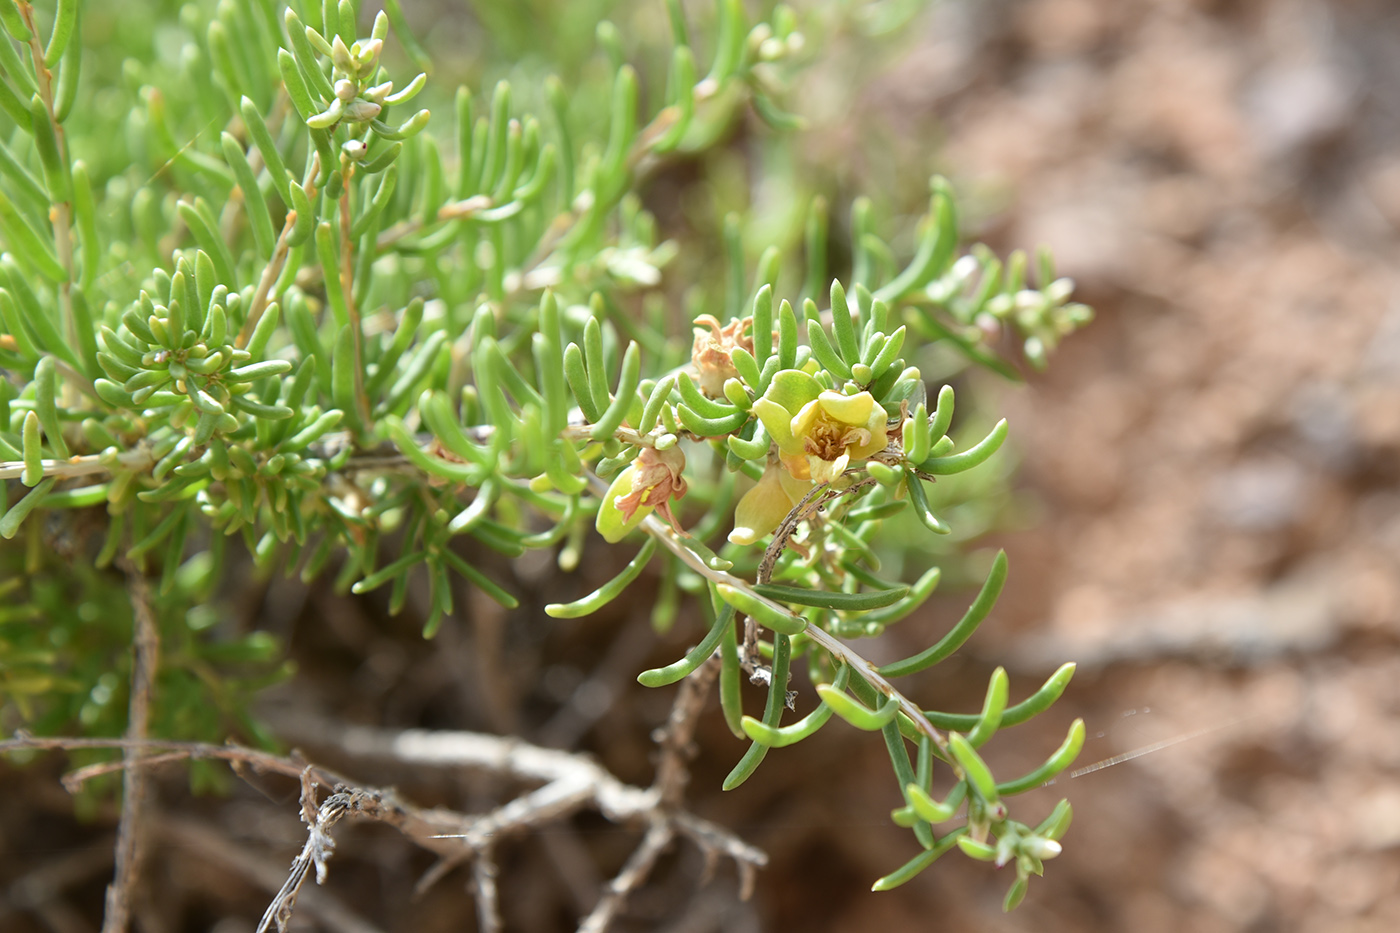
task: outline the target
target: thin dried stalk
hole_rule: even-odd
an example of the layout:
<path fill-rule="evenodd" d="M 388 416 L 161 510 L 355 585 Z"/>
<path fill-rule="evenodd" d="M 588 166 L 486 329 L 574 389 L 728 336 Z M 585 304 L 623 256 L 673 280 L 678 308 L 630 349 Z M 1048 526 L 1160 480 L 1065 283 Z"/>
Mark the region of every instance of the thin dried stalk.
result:
<path fill-rule="evenodd" d="M 138 765 L 144 751 L 138 744 L 124 749 L 123 799 L 116 846 L 113 880 L 106 893 L 103 933 L 125 933 L 129 926 L 132 890 L 139 876 L 144 807 L 147 793 L 146 770 Z M 149 585 L 144 575 L 133 567 L 127 567 L 127 579 L 133 614 L 132 663 L 127 738 L 138 742 L 147 739 L 154 677 L 159 663 L 159 630 L 152 605 Z"/>

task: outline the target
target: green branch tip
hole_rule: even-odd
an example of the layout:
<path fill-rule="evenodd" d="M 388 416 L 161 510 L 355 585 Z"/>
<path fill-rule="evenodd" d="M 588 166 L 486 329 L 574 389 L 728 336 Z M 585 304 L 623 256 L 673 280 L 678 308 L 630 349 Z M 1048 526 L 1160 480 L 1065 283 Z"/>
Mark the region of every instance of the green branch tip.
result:
<path fill-rule="evenodd" d="M 545 612 L 553 618 L 576 618 L 591 614 L 617 597 L 637 578 L 655 553 L 657 546 L 655 538 L 648 538 L 638 553 L 616 577 L 586 596 L 574 602 L 565 604 L 552 603 L 545 607 Z"/>
<path fill-rule="evenodd" d="M 819 684 L 816 689 L 823 702 L 845 721 L 859 729 L 866 731 L 877 731 L 894 721 L 900 705 L 898 697 L 892 696 L 885 698 L 878 709 L 873 710 L 847 695 L 834 685 Z"/>
<path fill-rule="evenodd" d="M 939 642 L 922 652 L 907 659 L 882 666 L 878 672 L 887 677 L 900 677 L 923 670 L 951 656 L 971 635 L 992 610 L 1005 583 L 1008 567 L 1005 550 L 998 552 L 988 577 L 972 604 L 959 622 Z"/>
<path fill-rule="evenodd" d="M 738 588 L 728 584 L 721 583 L 716 585 L 716 589 L 722 599 L 741 613 L 750 617 L 760 624 L 780 634 L 789 636 L 799 634 L 806 629 L 808 624 L 806 620 L 784 611 L 778 607 L 748 590 Z"/>
<path fill-rule="evenodd" d="M 858 611 L 876 609 L 892 605 L 909 594 L 911 587 L 901 586 L 860 593 L 834 592 L 775 584 L 758 584 L 753 587 L 754 593 L 772 600 L 842 611 Z"/>
<path fill-rule="evenodd" d="M 996 790 L 1000 795 L 1007 796 L 1018 794 L 1045 784 L 1071 765 L 1082 748 L 1086 733 L 1084 721 L 1078 718 L 1071 724 L 1067 737 L 1060 747 L 1039 767 L 1017 779 L 998 785 Z"/>

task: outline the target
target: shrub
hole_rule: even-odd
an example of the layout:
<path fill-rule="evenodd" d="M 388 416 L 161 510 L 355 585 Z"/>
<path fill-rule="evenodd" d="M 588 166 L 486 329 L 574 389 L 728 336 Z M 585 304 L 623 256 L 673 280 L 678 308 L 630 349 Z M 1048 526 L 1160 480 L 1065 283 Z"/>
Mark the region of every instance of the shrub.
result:
<path fill-rule="evenodd" d="M 552 617 L 585 616 L 618 597 L 648 568 L 662 568 L 655 624 L 676 622 L 680 592 L 695 596 L 704 634 L 684 658 L 638 677 L 655 689 L 683 682 L 670 743 L 716 680 L 727 726 L 749 745 L 723 786 L 738 787 L 772 748 L 805 739 L 834 717 L 883 736 L 904 801 L 892 818 L 913 832 L 920 853 L 874 885 L 894 888 L 951 849 L 1015 868 L 1008 909 L 1058 848 L 1071 814 L 1065 801 L 1035 827 L 1012 819 L 1006 801 L 1067 767 L 1084 739 L 1082 721 L 1041 769 L 998 782 L 977 752 L 996 732 L 1047 709 L 1073 674 L 1067 664 L 1027 700 L 1009 706 L 1007 674 L 998 668 L 977 715 L 925 711 L 893 682 L 949 657 L 989 613 L 1007 574 L 1000 554 L 967 613 L 938 643 L 902 661 L 876 666 L 850 644 L 914 613 L 940 580 L 936 566 L 904 580 L 880 577 L 879 549 L 928 553 L 887 533 L 905 515 L 942 537 L 954 499 L 925 485 L 983 464 L 1007 437 L 1004 420 L 970 443 L 953 441 L 953 389 L 928 392 L 917 362 L 944 354 L 1015 377 L 1009 346 L 1035 367 L 1088 313 L 1042 255 L 1032 287 L 1024 253 L 1002 262 L 983 246 L 960 255 L 951 187 L 938 177 L 905 251 L 901 231 L 882 236 L 868 200 L 852 205 L 849 235 L 829 227 L 827 202 L 814 191 L 806 215 L 783 230 L 736 212 L 720 223 L 660 222 L 648 208 L 648 180 L 679 164 L 702 186 L 751 113 L 766 126 L 752 135 L 794 132 L 802 121 L 781 104 L 799 70 L 822 55 L 782 4 L 754 23 L 740 0 L 701 4 L 696 24 L 671 0 L 664 66 L 638 70 L 624 60 L 654 61 L 658 47 L 598 25 L 602 64 L 585 58 L 565 24 L 531 41 L 519 5 L 478 5 L 507 51 L 557 54 L 569 83 L 522 65 L 485 95 L 463 86 L 444 99 L 394 0 L 372 18 L 353 3 L 90 4 L 61 0 L 51 12 L 3 0 L 0 99 L 7 127 L 0 143 L 0 523 L 1 547 L 0 684 L 8 721 L 31 730 L 5 747 L 43 745 L 38 736 L 127 736 L 127 823 L 139 818 L 132 788 L 144 750 L 180 740 L 274 741 L 246 706 L 259 687 L 291 673 L 267 634 L 219 635 L 214 597 L 238 570 L 237 541 L 264 573 L 335 574 L 335 587 L 359 594 L 385 588 L 394 614 L 426 583 L 425 638 L 451 622 L 463 582 L 509 608 L 518 600 L 472 561 L 465 539 L 513 558 L 543 548 L 572 570 L 593 534 L 633 555 L 620 574 L 581 599 L 548 605 Z M 816 689 L 816 708 L 785 726 L 792 668 L 802 664 Z M 371 812 L 363 797 L 316 813 L 314 775 L 306 783 L 313 840 L 344 811 Z M 744 714 L 744 679 L 767 689 L 761 717 Z M 956 780 L 944 801 L 929 796 L 937 766 Z M 675 774 L 658 777 L 659 805 L 679 802 Z M 223 779 L 210 762 L 196 762 L 202 782 Z M 284 921 L 295 885 L 268 915 Z M 309 844 L 301 868 L 330 854 Z M 115 37 L 84 47 L 82 33 Z"/>

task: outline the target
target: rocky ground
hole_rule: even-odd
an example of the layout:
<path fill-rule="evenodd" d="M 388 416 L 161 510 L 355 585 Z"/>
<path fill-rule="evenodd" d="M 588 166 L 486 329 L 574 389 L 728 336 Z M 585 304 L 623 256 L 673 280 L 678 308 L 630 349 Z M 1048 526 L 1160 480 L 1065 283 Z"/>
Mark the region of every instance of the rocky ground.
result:
<path fill-rule="evenodd" d="M 1047 376 L 1004 396 L 1023 459 L 1020 481 L 1040 506 L 1035 527 L 1006 537 L 1016 585 L 980 651 L 990 660 L 1009 652 L 1027 676 L 1068 657 L 1082 665 L 1069 700 L 1091 724 L 1085 762 L 1172 742 L 1176 744 L 1066 783 L 1078 815 L 1067 853 L 1021 912 L 1001 919 L 962 873 L 927 874 L 925 911 L 953 899 L 968 929 L 1334 931 L 1400 927 L 1400 489 L 1400 295 L 1395 272 L 1400 236 L 1400 12 L 1385 2 L 1114 0 L 945 4 L 929 25 L 930 46 L 888 76 L 908 105 L 934 111 L 947 129 L 946 167 L 964 186 L 1006 192 L 984 235 L 999 244 L 1048 243 L 1100 316 L 1061 349 Z"/>

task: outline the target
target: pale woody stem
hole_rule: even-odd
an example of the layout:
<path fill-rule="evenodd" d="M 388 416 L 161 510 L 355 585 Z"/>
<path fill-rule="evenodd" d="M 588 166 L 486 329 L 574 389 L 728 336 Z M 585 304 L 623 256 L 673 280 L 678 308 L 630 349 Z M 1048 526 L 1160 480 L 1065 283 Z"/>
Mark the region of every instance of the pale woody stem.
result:
<path fill-rule="evenodd" d="M 235 346 L 239 348 L 245 347 L 268 304 L 272 289 L 282 273 L 290 251 L 290 239 L 297 220 L 296 210 L 289 210 L 283 228 L 275 245 L 274 252 L 262 274 L 244 323 L 235 341 Z M 319 154 L 312 156 L 312 161 L 302 185 L 308 199 L 314 201 L 316 190 L 314 183 L 320 172 Z"/>
<path fill-rule="evenodd" d="M 341 286 L 346 304 L 350 325 L 354 361 L 353 372 L 355 403 L 359 409 L 360 420 L 367 428 L 370 423 L 370 411 L 364 386 L 363 337 L 360 315 L 354 299 L 353 246 L 351 239 L 351 215 L 350 182 L 352 174 L 347 172 L 339 204 L 341 251 Z"/>

